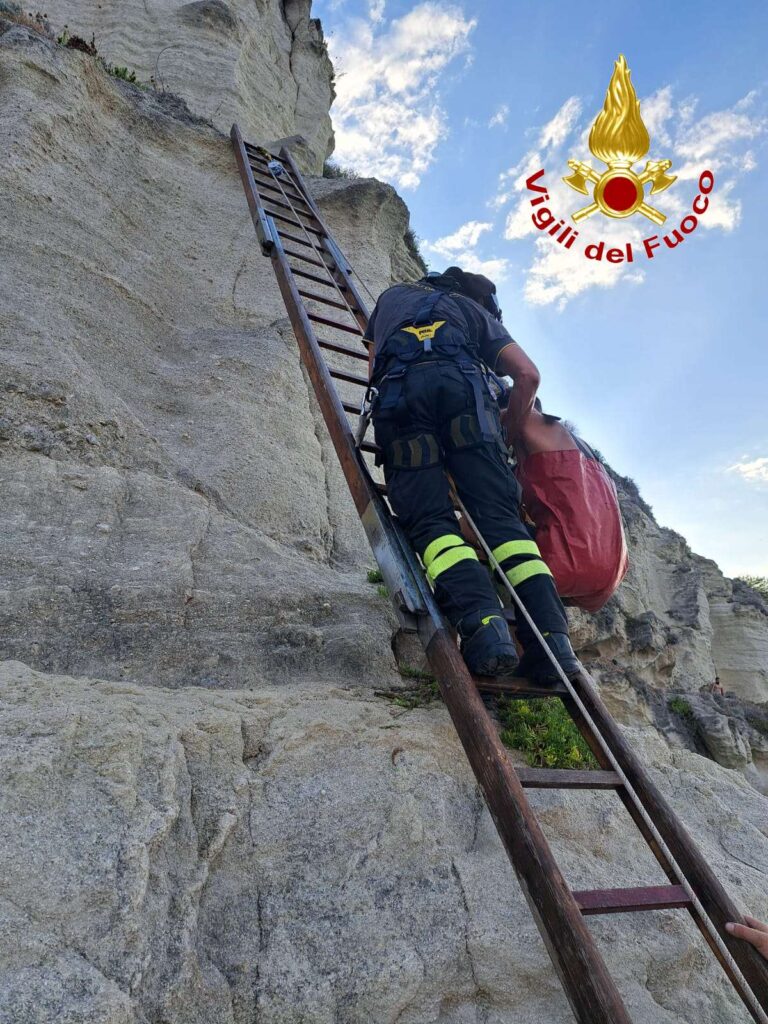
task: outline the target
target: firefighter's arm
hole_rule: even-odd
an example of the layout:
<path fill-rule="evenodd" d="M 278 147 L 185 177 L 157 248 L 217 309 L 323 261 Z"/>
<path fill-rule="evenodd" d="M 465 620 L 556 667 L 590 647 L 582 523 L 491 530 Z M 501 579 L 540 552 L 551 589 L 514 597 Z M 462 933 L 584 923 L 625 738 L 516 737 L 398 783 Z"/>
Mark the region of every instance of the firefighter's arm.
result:
<path fill-rule="evenodd" d="M 539 370 L 520 346 L 513 342 L 500 351 L 496 360 L 495 370 L 498 374 L 511 376 L 515 384 L 508 405 L 502 416 L 502 422 L 506 430 L 508 444 L 512 445 L 532 407 L 540 381 Z"/>

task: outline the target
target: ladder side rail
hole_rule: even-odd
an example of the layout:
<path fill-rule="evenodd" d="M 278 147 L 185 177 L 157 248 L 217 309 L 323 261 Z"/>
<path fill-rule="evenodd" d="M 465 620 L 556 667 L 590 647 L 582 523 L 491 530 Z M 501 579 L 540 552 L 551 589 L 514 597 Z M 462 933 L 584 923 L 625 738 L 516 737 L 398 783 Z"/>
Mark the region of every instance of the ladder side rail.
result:
<path fill-rule="evenodd" d="M 768 964 L 752 946 L 729 935 L 725 928 L 726 921 L 742 921 L 742 916 L 679 818 L 651 779 L 647 770 L 624 737 L 586 674 L 581 673 L 571 681 L 579 696 L 675 860 L 763 1009 L 768 1011 Z M 741 988 L 698 914 L 692 909 L 692 916 L 743 1000 Z"/>
<path fill-rule="evenodd" d="M 363 331 L 367 327 L 369 312 L 351 276 L 351 266 L 344 256 L 340 248 L 333 237 L 305 183 L 290 151 L 287 147 L 282 147 L 280 151 L 280 158 L 288 164 L 297 183 L 315 217 L 343 259 L 343 265 L 336 264 L 346 287 L 352 295 L 361 314 L 357 317 Z"/>
<path fill-rule="evenodd" d="M 274 243 L 263 206 L 260 201 L 258 191 L 248 157 L 243 137 L 237 124 L 232 125 L 230 134 L 250 213 L 263 254 L 268 256 Z"/>

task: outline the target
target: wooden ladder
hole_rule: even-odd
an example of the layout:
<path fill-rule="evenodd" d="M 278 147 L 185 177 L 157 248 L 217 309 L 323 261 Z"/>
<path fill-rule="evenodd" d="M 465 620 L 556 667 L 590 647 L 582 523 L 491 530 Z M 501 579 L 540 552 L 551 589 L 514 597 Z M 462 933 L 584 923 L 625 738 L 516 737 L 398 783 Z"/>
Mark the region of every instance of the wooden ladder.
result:
<path fill-rule="evenodd" d="M 386 502 L 386 489 L 374 480 L 366 458 L 377 452 L 374 443 L 356 444 L 350 417 L 356 417 L 368 383 L 365 332 L 369 314 L 347 263 L 308 191 L 290 152 L 282 147 L 278 157 L 245 142 L 236 124 L 230 136 L 262 254 L 269 256 L 312 385 L 356 507 L 402 628 L 419 635 L 443 698 L 575 1016 L 581 1024 L 631 1024 L 625 1006 L 583 917 L 590 915 L 678 908 L 689 912 L 755 1021 L 768 1024 L 768 965 L 751 946 L 728 935 L 724 924 L 742 917 L 615 723 L 586 672 L 545 690 L 522 680 L 483 680 L 471 678 L 414 553 Z M 614 789 L 649 846 L 669 883 L 660 886 L 572 892 L 564 879 L 524 792 L 526 788 Z M 514 768 L 477 690 L 481 689 L 513 697 L 559 696 L 599 763 L 600 771 L 570 771 Z"/>

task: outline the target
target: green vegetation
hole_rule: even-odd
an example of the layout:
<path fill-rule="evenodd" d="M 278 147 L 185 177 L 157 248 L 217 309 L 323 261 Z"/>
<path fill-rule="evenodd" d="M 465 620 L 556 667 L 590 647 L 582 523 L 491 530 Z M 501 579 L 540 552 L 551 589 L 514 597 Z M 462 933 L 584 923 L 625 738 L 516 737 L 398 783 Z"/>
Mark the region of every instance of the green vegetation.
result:
<path fill-rule="evenodd" d="M 378 584 L 383 582 L 383 577 L 380 570 L 377 568 L 368 570 L 367 575 L 367 582 L 371 584 Z"/>
<path fill-rule="evenodd" d="M 352 169 L 343 167 L 330 160 L 324 161 L 322 176 L 325 178 L 333 179 L 356 180 L 360 178 L 360 175 Z"/>
<path fill-rule="evenodd" d="M 597 762 L 560 700 L 555 698 L 538 698 L 525 700 L 514 700 L 500 699 L 499 704 L 499 713 L 502 724 L 501 740 L 509 747 L 525 752 L 527 763 L 532 767 L 575 769 L 594 769 L 598 767 Z"/>
<path fill-rule="evenodd" d="M 676 696 L 668 699 L 668 708 L 674 713 L 678 715 L 688 722 L 692 721 L 693 717 L 693 711 L 689 702 L 682 697 Z"/>
<path fill-rule="evenodd" d="M 407 248 L 410 254 L 419 265 L 425 274 L 428 270 L 428 265 L 423 256 L 420 250 L 420 240 L 411 227 L 409 226 L 404 235 L 404 240 Z"/>
<path fill-rule="evenodd" d="M 746 575 L 737 578 L 759 593 L 762 597 L 768 600 L 768 577 L 751 575 Z"/>
<path fill-rule="evenodd" d="M 20 5 L 12 0 L 0 0 L 0 17 L 31 29 L 48 38 L 52 38 L 53 35 L 47 14 L 39 12 L 31 12 L 25 13 Z"/>
<path fill-rule="evenodd" d="M 377 586 L 377 596 L 387 599 L 390 597 L 389 592 L 386 586 Z"/>

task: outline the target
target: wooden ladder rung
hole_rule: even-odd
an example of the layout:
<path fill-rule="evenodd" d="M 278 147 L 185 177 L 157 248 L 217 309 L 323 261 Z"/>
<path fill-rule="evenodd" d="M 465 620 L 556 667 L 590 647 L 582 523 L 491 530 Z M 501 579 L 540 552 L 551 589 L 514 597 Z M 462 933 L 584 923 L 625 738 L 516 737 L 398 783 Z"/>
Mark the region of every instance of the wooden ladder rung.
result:
<path fill-rule="evenodd" d="M 263 201 L 292 212 L 298 212 L 303 213 L 303 211 L 296 211 L 295 207 L 290 203 L 286 203 L 282 199 L 274 198 L 270 196 L 262 197 Z M 291 196 L 290 198 L 296 198 L 296 200 L 306 206 L 308 211 L 307 216 L 315 219 L 315 214 L 303 199 Z"/>
<path fill-rule="evenodd" d="M 572 894 L 584 916 L 592 915 L 644 911 L 674 908 L 687 908 L 693 904 L 682 885 L 666 885 L 666 886 L 576 891 Z"/>
<path fill-rule="evenodd" d="M 311 321 L 322 324 L 329 327 L 357 335 L 362 337 L 363 331 L 359 324 L 351 325 L 342 323 L 332 319 L 311 312 L 307 312 L 308 317 Z"/>
<path fill-rule="evenodd" d="M 255 182 L 259 191 L 259 198 L 263 201 L 272 201 L 269 197 L 261 194 L 263 190 L 273 192 L 284 198 L 301 201 L 307 206 L 305 199 L 297 192 L 291 188 L 286 188 L 275 184 L 275 179 L 270 176 L 267 181 L 258 180 Z M 251 170 L 261 178 L 265 176 L 262 172 L 251 166 Z"/>
<path fill-rule="evenodd" d="M 360 312 L 357 308 L 351 309 L 349 304 L 332 299 L 326 297 L 310 291 L 299 288 L 298 290 L 300 295 L 313 301 L 333 307 L 348 312 Z"/>
<path fill-rule="evenodd" d="M 329 269 L 327 264 L 322 261 L 313 258 L 309 256 L 292 250 L 288 248 L 284 248 L 285 255 L 297 259 L 314 266 Z M 294 267 L 290 267 L 292 273 L 296 272 Z M 287 237 L 282 232 L 281 234 L 281 238 Z"/>
<path fill-rule="evenodd" d="M 323 277 L 301 269 L 292 267 L 291 270 L 294 275 L 302 277 L 327 287 L 332 287 L 337 286 L 344 291 L 344 286 L 335 281 L 330 275 L 330 271 L 327 277 Z"/>
<path fill-rule="evenodd" d="M 558 697 L 567 695 L 567 691 L 563 683 L 541 685 L 533 683 L 522 677 L 483 677 L 475 676 L 473 679 L 478 689 L 483 692 L 514 698 L 545 697 Z"/>
<path fill-rule="evenodd" d="M 341 404 L 346 412 L 359 417 L 360 411 L 359 405 L 342 400 Z"/>
<path fill-rule="evenodd" d="M 350 372 L 329 367 L 329 371 L 332 377 L 341 380 L 368 388 L 369 384 L 368 378 L 366 377 L 359 376 Z"/>
<path fill-rule="evenodd" d="M 524 788 L 586 789 L 590 790 L 619 788 L 622 784 L 618 774 L 612 771 L 596 770 L 584 770 L 550 769 L 516 767 L 516 772 Z"/>
<path fill-rule="evenodd" d="M 308 239 L 297 236 L 289 232 L 279 229 L 281 239 L 286 239 L 298 244 L 308 247 L 316 251 L 316 243 L 315 243 Z"/>
<path fill-rule="evenodd" d="M 378 454 L 381 452 L 381 448 L 377 445 L 373 443 L 363 442 L 360 446 L 360 450 L 373 454 Z"/>
<path fill-rule="evenodd" d="M 313 227 L 278 211 L 270 210 L 265 207 L 266 213 L 273 218 L 303 229 L 306 231 L 316 235 L 320 238 L 324 237 L 325 233 L 322 229 Z M 265 202 L 272 202 L 268 198 Z"/>
<path fill-rule="evenodd" d="M 324 339 L 317 339 L 319 347 L 366 362 L 368 361 L 368 355 L 366 351 L 352 349 L 339 343 L 334 342 Z"/>

